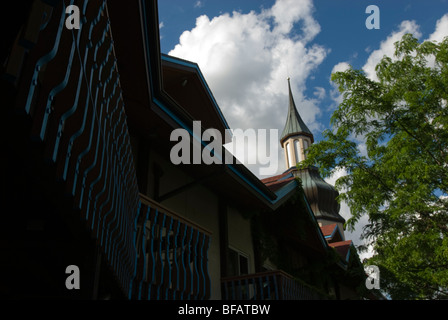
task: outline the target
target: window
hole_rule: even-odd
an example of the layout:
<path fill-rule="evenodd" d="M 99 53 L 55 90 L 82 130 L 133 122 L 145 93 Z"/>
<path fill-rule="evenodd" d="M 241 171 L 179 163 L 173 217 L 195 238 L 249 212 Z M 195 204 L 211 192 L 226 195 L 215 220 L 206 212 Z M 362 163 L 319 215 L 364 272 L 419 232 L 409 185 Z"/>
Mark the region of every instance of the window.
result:
<path fill-rule="evenodd" d="M 304 154 L 306 160 L 306 150 L 307 150 L 309 145 L 308 140 L 304 139 L 306 140 L 303 140 L 304 146 Z"/>
<path fill-rule="evenodd" d="M 289 142 L 286 144 L 287 152 L 287 160 L 288 168 L 293 166 L 294 164 L 292 163 L 292 159 L 291 144 Z"/>
<path fill-rule="evenodd" d="M 302 159 L 302 154 L 300 146 L 300 144 L 299 140 L 294 140 L 294 145 L 295 151 L 296 161 L 300 162 L 304 159 Z"/>
<path fill-rule="evenodd" d="M 248 256 L 244 254 L 233 249 L 229 248 L 228 264 L 228 268 L 229 276 L 231 276 L 244 275 L 249 273 L 249 261 Z"/>

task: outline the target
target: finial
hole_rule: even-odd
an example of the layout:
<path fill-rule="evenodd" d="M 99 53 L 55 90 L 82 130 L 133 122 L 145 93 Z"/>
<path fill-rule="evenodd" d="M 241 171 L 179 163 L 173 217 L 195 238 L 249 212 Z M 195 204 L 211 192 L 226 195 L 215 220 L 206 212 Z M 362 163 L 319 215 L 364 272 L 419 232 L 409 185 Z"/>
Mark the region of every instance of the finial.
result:
<path fill-rule="evenodd" d="M 290 77 L 288 76 L 287 80 L 290 81 Z"/>

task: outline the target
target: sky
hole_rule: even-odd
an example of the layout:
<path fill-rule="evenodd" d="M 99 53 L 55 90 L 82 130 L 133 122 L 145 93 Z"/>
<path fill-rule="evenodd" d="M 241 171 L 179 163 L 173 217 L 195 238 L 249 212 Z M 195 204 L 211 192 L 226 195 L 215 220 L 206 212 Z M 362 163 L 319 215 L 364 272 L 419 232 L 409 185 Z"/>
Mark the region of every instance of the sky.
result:
<path fill-rule="evenodd" d="M 302 118 L 313 133 L 315 142 L 322 139 L 321 131 L 331 128 L 330 121 L 331 114 L 342 100 L 337 88 L 330 80 L 332 72 L 345 70 L 350 65 L 356 69 L 362 69 L 370 79 L 376 80 L 374 67 L 384 55 L 393 56 L 394 44 L 404 33 L 411 33 L 421 41 L 439 41 L 448 35 L 448 0 L 158 0 L 161 52 L 197 63 L 231 129 L 278 129 L 280 134 L 286 122 L 288 106 L 288 91 L 287 78 L 290 78 L 295 103 Z M 345 234 L 357 245 L 363 244 L 359 237 L 366 219 L 358 223 L 355 232 Z M 283 150 L 278 147 L 278 174 L 285 170 Z M 371 20 L 373 12 L 365 9 L 370 5 L 377 5 L 379 19 Z M 347 220 L 350 216 L 349 208 L 342 202 L 340 214 Z M 345 172 L 341 171 L 328 178 L 327 182 L 332 183 Z M 366 28 L 366 20 L 378 23 L 378 28 Z M 249 169 L 262 179 L 256 165 L 248 165 Z M 357 141 L 360 152 L 366 151 L 362 138 Z M 367 258 L 369 253 L 360 255 Z"/>

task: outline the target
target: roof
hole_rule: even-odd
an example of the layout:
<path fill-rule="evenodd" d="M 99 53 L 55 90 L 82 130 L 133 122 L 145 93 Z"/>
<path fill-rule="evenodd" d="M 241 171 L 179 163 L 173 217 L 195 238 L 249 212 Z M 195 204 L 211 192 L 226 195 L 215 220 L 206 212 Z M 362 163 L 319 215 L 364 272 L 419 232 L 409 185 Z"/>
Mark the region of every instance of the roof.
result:
<path fill-rule="evenodd" d="M 275 192 L 287 184 L 291 181 L 295 179 L 294 175 L 292 174 L 292 170 L 288 170 L 281 174 L 260 180 L 272 191 Z"/>
<path fill-rule="evenodd" d="M 321 230 L 325 238 L 328 242 L 340 241 L 344 239 L 344 238 L 340 229 L 336 223 L 332 223 L 334 224 L 324 225 L 326 226 L 321 226 Z M 336 236 L 340 235 L 339 236 L 339 237 Z"/>
<path fill-rule="evenodd" d="M 287 137 L 298 134 L 304 134 L 308 136 L 313 140 L 313 136 L 311 132 L 303 121 L 298 112 L 294 101 L 291 89 L 290 83 L 290 79 L 288 77 L 289 99 L 289 104 L 288 113 L 286 121 L 285 126 L 281 135 L 280 141 L 283 142 Z"/>
<path fill-rule="evenodd" d="M 305 192 L 306 196 L 315 215 L 319 219 L 324 219 L 329 221 L 345 223 L 345 219 L 339 214 L 340 206 L 339 202 L 336 199 L 339 194 L 335 188 L 322 179 L 317 168 L 313 166 L 308 167 L 297 171 L 297 175 L 302 181 L 303 188 Z"/>
<path fill-rule="evenodd" d="M 351 240 L 347 240 L 345 241 L 336 242 L 332 243 L 329 243 L 329 246 L 335 249 L 336 251 L 343 260 L 347 262 L 349 261 L 350 253 L 350 249 L 352 245 L 352 241 Z"/>

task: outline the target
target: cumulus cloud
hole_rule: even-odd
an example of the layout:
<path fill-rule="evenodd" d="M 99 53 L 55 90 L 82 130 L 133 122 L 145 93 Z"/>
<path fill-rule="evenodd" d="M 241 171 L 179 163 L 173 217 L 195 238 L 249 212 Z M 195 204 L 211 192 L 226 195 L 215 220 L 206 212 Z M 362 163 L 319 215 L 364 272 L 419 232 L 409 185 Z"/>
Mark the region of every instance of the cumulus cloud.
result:
<path fill-rule="evenodd" d="M 291 85 L 295 101 L 300 114 L 311 130 L 318 130 L 321 126 L 316 119 L 320 112 L 316 98 L 305 98 L 306 80 L 322 62 L 327 54 L 327 49 L 320 45 L 310 43 L 320 31 L 320 26 L 313 17 L 313 5 L 311 0 L 278 0 L 271 8 L 263 9 L 259 12 L 252 11 L 248 13 L 234 12 L 211 18 L 205 15 L 198 17 L 194 28 L 182 33 L 178 43 L 168 54 L 198 63 L 211 89 L 231 128 L 278 129 L 280 134 L 284 126 L 288 105 L 287 76 L 291 77 Z M 283 157 L 283 150 L 278 150 L 279 157 Z M 279 172 L 285 168 L 280 165 Z"/>
<path fill-rule="evenodd" d="M 369 78 L 375 81 L 378 81 L 375 71 L 375 67 L 384 56 L 390 56 L 393 60 L 395 59 L 394 55 L 395 49 L 394 43 L 400 40 L 404 34 L 409 33 L 413 34 L 417 38 L 421 38 L 422 34 L 421 34 L 419 25 L 414 21 L 405 20 L 400 25 L 397 30 L 391 33 L 380 45 L 379 49 L 375 50 L 371 52 L 363 68 Z M 436 23 L 434 32 L 425 40 L 440 42 L 448 35 L 448 13 L 440 18 Z M 433 65 L 434 61 L 431 59 L 428 61 L 429 65 Z"/>
<path fill-rule="evenodd" d="M 319 100 L 320 100 L 324 99 L 326 95 L 326 91 L 325 88 L 321 87 L 315 87 L 314 96 Z"/>
<path fill-rule="evenodd" d="M 373 51 L 370 55 L 367 61 L 363 67 L 364 72 L 366 73 L 367 77 L 374 81 L 378 81 L 378 79 L 375 70 L 376 65 L 379 63 L 384 56 L 388 56 L 394 59 L 394 55 L 395 49 L 394 43 L 400 40 L 404 34 L 409 33 L 413 34 L 416 37 L 420 39 L 421 35 L 418 24 L 414 21 L 404 20 L 400 25 L 398 29 L 390 34 L 387 39 L 381 42 L 379 49 Z"/>
<path fill-rule="evenodd" d="M 365 63 L 363 69 L 367 76 L 371 79 L 377 81 L 378 79 L 375 72 L 375 67 L 385 55 L 395 59 L 394 54 L 395 50 L 394 43 L 400 40 L 405 33 L 411 33 L 419 39 L 422 35 L 419 30 L 419 25 L 414 21 L 406 21 L 401 23 L 398 29 L 390 34 L 385 40 L 381 42 L 378 49 L 373 51 L 369 47 L 365 52 L 371 52 Z M 434 31 L 426 40 L 441 42 L 448 34 L 448 14 L 446 14 L 437 21 Z M 368 222 L 368 217 L 365 216 L 360 218 L 356 225 L 353 232 L 346 231 L 346 238 L 351 239 L 355 245 L 361 245 L 365 243 L 361 236 L 363 228 Z M 356 137 L 352 137 L 358 144 L 358 149 L 361 155 L 367 156 L 367 152 L 364 137 L 360 136 Z M 346 170 L 339 168 L 333 175 L 326 179 L 326 182 L 334 185 L 337 179 L 347 174 Z M 351 217 L 350 209 L 345 202 L 341 202 L 340 215 L 347 220 Z M 329 93 L 334 102 L 338 104 L 342 102 L 342 98 L 334 84 L 332 82 L 333 90 Z M 332 73 L 339 71 L 344 71 L 349 68 L 348 62 L 341 62 L 333 66 Z M 373 247 L 368 247 L 366 252 L 359 253 L 361 260 L 368 258 L 373 255 Z M 433 64 L 432 59 L 427 62 Z"/>
<path fill-rule="evenodd" d="M 330 106 L 330 109 L 333 109 L 343 101 L 342 95 L 340 93 L 335 83 L 331 81 L 331 75 L 329 79 L 332 88 L 330 92 L 331 99 L 334 101 L 334 104 Z M 343 72 L 350 68 L 350 66 L 348 62 L 339 62 L 339 63 L 335 65 L 332 69 L 331 74 L 338 72 Z"/>
<path fill-rule="evenodd" d="M 444 37 L 448 36 L 448 13 L 438 20 L 436 24 L 435 31 L 429 36 L 428 40 L 440 42 L 444 39 Z"/>
<path fill-rule="evenodd" d="M 360 238 L 364 227 L 368 222 L 368 217 L 363 215 L 357 222 L 354 227 L 354 230 L 352 231 L 345 230 L 345 238 L 353 241 L 354 246 L 363 246 L 366 244 L 364 239 Z M 342 168 L 337 170 L 329 177 L 324 180 L 331 185 L 335 185 L 336 181 L 340 178 L 347 175 L 347 171 Z M 340 209 L 339 214 L 347 221 L 351 216 L 350 209 L 346 202 L 342 201 L 340 204 Z M 358 252 L 361 260 L 371 257 L 373 254 L 373 249 L 370 245 L 365 252 Z M 341 192 L 345 192 L 347 190 L 341 190 Z"/>

